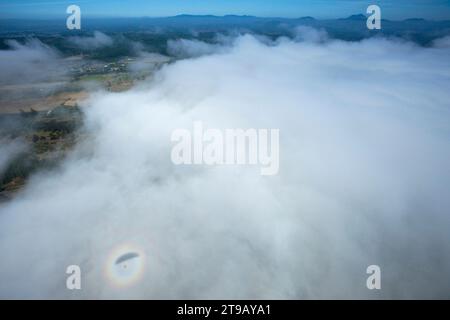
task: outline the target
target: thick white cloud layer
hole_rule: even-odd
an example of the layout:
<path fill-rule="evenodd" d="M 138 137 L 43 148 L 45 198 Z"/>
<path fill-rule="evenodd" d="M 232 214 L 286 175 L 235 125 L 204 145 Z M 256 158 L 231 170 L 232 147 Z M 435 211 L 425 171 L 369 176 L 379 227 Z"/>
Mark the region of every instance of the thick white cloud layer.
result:
<path fill-rule="evenodd" d="M 448 48 L 420 48 L 411 44 L 379 39 L 357 42 L 330 41 L 316 43 L 324 37 L 309 33 L 302 38 L 313 42 L 294 42 L 283 38 L 269 45 L 249 36 L 237 37 L 231 49 L 170 64 L 159 71 L 151 81 L 124 93 L 97 93 L 86 106 L 86 126 L 93 138 L 79 145 L 58 173 L 35 176 L 21 196 L 0 208 L 0 297 L 119 298 L 413 298 L 448 297 L 450 260 L 449 138 L 450 64 Z M 177 128 L 191 128 L 195 119 L 212 128 L 280 128 L 280 170 L 277 176 L 259 176 L 259 168 L 243 166 L 229 167 L 174 166 L 170 160 L 171 132 Z M 139 252 L 144 265 L 141 277 L 132 286 L 118 288 L 108 272 L 110 258 L 124 244 Z M 376 292 L 366 289 L 366 267 L 373 264 L 380 265 L 382 272 L 382 290 Z M 82 291 L 66 290 L 66 267 L 73 264 L 80 265 L 82 272 Z"/>
<path fill-rule="evenodd" d="M 212 44 L 197 40 L 181 39 L 175 40 L 169 40 L 167 44 L 167 50 L 170 55 L 177 57 L 196 57 L 209 54 L 215 53 L 222 50 L 224 48 L 219 44 Z"/>

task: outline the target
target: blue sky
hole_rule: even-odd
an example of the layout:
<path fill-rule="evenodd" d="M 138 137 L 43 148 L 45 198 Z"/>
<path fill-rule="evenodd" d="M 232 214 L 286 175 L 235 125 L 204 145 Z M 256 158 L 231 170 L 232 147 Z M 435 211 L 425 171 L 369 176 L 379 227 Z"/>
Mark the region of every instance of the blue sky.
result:
<path fill-rule="evenodd" d="M 359 13 L 364 13 L 368 5 L 375 4 L 381 6 L 383 18 L 392 19 L 402 19 L 414 17 L 420 17 L 430 19 L 450 19 L 450 0 L 323 0 L 125 0 L 43 0 L 0 0 L 0 18 L 35 18 L 39 19 L 63 17 L 67 16 L 65 9 L 70 4 L 76 4 L 80 6 L 84 16 L 122 16 L 170 16 L 180 14 L 213 14 L 217 15 L 234 14 L 244 14 L 260 16 L 296 17 L 305 16 L 312 16 L 318 18 L 337 18 Z"/>

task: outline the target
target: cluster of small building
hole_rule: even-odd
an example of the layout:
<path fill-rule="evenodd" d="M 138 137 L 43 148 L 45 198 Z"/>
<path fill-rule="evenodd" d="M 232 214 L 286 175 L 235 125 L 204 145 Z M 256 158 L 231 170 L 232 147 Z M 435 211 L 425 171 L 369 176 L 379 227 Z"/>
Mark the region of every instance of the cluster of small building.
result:
<path fill-rule="evenodd" d="M 76 75 L 97 74 L 109 73 L 124 72 L 128 72 L 128 64 L 134 60 L 131 58 L 126 58 L 119 61 L 106 63 L 99 61 L 89 61 L 82 64 L 76 65 L 70 69 L 72 73 Z"/>

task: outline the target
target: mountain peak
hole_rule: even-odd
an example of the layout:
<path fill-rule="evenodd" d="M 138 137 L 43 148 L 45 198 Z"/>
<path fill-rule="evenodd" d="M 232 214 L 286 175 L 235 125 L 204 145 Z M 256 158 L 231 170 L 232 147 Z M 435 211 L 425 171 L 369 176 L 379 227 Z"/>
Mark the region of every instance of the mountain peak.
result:
<path fill-rule="evenodd" d="M 228 18 L 226 17 L 231 18 L 255 18 L 255 16 L 249 15 L 243 15 L 227 14 L 229 15 L 224 15 L 225 18 Z"/>
<path fill-rule="evenodd" d="M 306 17 L 302 17 L 298 18 L 298 20 L 309 21 L 316 21 L 316 19 L 310 16 L 304 16 Z"/>
<path fill-rule="evenodd" d="M 365 20 L 368 18 L 365 15 L 361 14 L 354 14 L 356 15 L 352 15 L 345 19 L 346 20 L 352 20 L 356 21 Z"/>

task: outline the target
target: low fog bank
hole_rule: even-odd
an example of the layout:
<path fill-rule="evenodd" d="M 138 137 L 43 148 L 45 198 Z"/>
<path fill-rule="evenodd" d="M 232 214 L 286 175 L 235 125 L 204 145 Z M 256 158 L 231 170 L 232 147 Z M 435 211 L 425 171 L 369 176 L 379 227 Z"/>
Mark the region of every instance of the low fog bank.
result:
<path fill-rule="evenodd" d="M 104 47 L 110 47 L 114 44 L 114 40 L 109 36 L 99 31 L 94 31 L 93 36 L 74 36 L 67 39 L 68 42 L 82 49 L 87 50 L 92 50 Z"/>
<path fill-rule="evenodd" d="M 27 149 L 27 143 L 19 139 L 0 139 L 0 175 L 2 174 L 12 159 Z"/>
<path fill-rule="evenodd" d="M 184 54 L 196 56 L 163 67 L 152 79 L 125 93 L 97 93 L 85 104 L 86 127 L 92 138 L 78 147 L 65 162 L 61 171 L 34 176 L 25 191 L 14 200 L 0 206 L 0 298 L 272 298 L 447 298 L 449 293 L 450 248 L 449 139 L 450 64 L 448 47 L 423 48 L 397 40 L 373 39 L 356 42 L 329 40 L 321 33 L 299 30 L 298 42 L 283 38 L 270 43 L 248 36 L 240 36 L 217 50 L 184 41 L 171 45 Z M 259 176 L 259 168 L 243 166 L 231 167 L 175 166 L 170 160 L 171 132 L 177 128 L 191 129 L 194 120 L 200 120 L 209 128 L 280 128 L 280 170 L 278 176 Z M 108 272 L 110 257 L 124 244 L 141 253 L 144 269 L 138 282 L 118 289 Z M 366 267 L 373 264 L 380 265 L 382 273 L 382 291 L 366 289 Z M 66 290 L 66 266 L 80 265 L 82 272 L 82 290 Z"/>
<path fill-rule="evenodd" d="M 63 61 L 57 50 L 46 45 L 37 39 L 31 38 L 23 43 L 13 40 L 7 40 L 6 44 L 10 47 L 6 50 L 0 50 L 0 85 L 15 85 L 27 83 L 38 83 L 42 81 L 59 81 L 67 75 L 67 69 L 62 65 Z"/>

